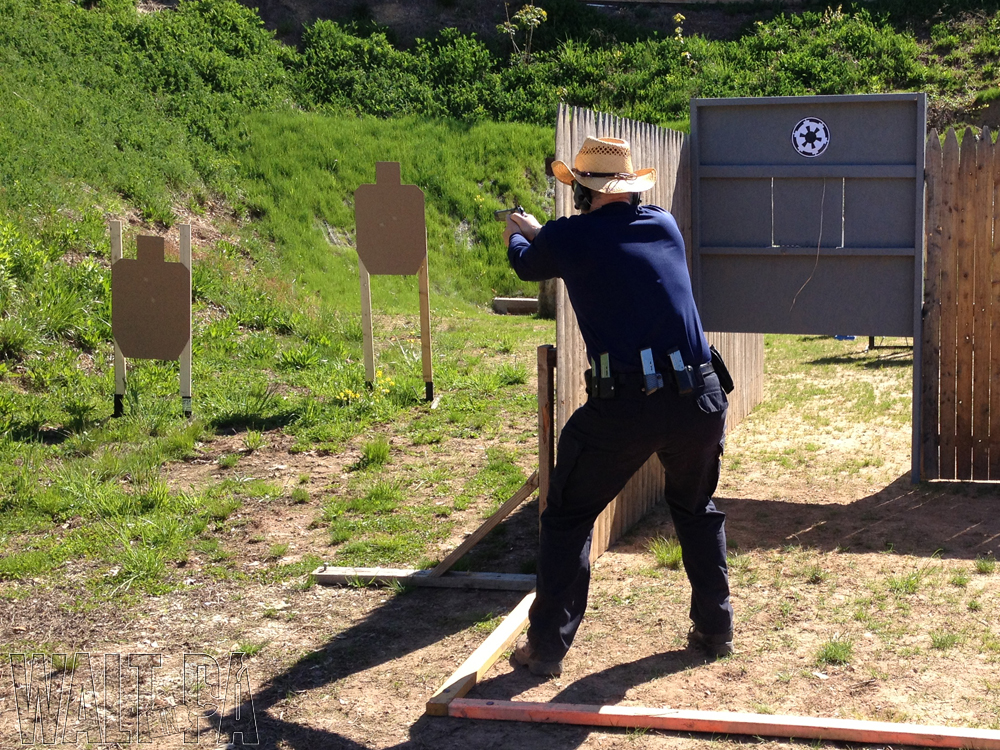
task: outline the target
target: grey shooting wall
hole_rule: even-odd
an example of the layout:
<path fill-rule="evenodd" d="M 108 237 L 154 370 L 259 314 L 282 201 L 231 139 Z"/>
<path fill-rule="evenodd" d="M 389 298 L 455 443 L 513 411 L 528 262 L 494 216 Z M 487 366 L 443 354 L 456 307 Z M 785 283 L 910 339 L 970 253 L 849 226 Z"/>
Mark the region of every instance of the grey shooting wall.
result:
<path fill-rule="evenodd" d="M 692 102 L 694 245 L 693 273 L 699 307 L 706 330 L 753 332 L 912 336 L 920 318 L 913 318 L 922 278 L 923 168 L 925 102 L 923 94 L 696 100 Z"/>
<path fill-rule="evenodd" d="M 714 99 L 694 99 L 691 106 L 693 243 L 692 276 L 699 309 L 706 330 L 771 333 L 880 335 L 914 337 L 914 363 L 921 361 L 919 351 L 923 269 L 925 94 Z M 919 446 L 919 366 L 914 374 L 914 446 Z M 918 477 L 918 450 L 914 450 L 914 478 Z"/>

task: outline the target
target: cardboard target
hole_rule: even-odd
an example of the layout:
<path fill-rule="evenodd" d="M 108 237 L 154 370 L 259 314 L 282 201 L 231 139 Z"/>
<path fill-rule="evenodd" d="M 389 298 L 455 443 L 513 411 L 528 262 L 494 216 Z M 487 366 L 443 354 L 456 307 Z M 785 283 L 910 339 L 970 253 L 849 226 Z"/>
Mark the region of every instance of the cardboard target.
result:
<path fill-rule="evenodd" d="M 357 253 L 370 275 L 416 275 L 427 254 L 424 193 L 418 186 L 401 184 L 399 162 L 376 162 L 376 184 L 361 184 L 355 192 L 356 237 Z"/>
<path fill-rule="evenodd" d="M 190 271 L 183 263 L 165 262 L 165 239 L 157 236 L 138 236 L 137 240 L 137 259 L 119 259 L 112 266 L 112 333 L 123 355 L 128 358 L 141 359 L 175 360 L 180 358 L 191 337 L 190 312 L 191 308 L 190 285 Z"/>

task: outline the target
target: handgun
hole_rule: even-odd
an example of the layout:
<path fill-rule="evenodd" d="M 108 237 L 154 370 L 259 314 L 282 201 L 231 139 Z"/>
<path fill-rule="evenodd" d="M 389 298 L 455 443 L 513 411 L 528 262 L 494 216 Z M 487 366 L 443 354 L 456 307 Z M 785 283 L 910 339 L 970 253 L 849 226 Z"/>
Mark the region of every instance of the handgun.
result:
<path fill-rule="evenodd" d="M 524 215 L 525 211 L 521 205 L 517 205 L 512 208 L 506 209 L 502 209 L 494 211 L 494 217 L 496 221 L 505 222 L 512 214 L 516 213 Z"/>

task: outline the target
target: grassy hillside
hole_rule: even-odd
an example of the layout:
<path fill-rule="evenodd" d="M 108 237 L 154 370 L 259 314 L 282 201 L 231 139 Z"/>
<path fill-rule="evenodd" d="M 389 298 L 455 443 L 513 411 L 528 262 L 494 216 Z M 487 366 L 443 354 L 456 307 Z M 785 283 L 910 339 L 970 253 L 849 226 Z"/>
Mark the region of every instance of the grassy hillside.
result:
<path fill-rule="evenodd" d="M 529 292 L 506 268 L 493 209 L 518 201 L 542 216 L 552 209 L 541 163 L 552 147 L 551 114 L 559 98 L 657 122 L 684 119 L 689 95 L 871 91 L 923 87 L 963 98 L 997 70 L 996 15 L 939 23 L 930 43 L 868 13 L 821 12 L 768 20 L 741 39 L 723 43 L 678 34 L 672 39 L 561 39 L 530 60 L 503 57 L 474 38 L 450 31 L 403 52 L 379 33 L 316 23 L 298 50 L 279 45 L 254 13 L 229 0 L 188 0 L 175 11 L 140 13 L 126 0 L 79 4 L 62 0 L 0 0 L 0 428 L 0 578 L 26 578 L 79 558 L 87 564 L 86 589 L 98 597 L 171 585 L 170 567 L 197 545 L 210 546 L 246 502 L 294 501 L 294 490 L 236 477 L 191 492 L 166 485 L 160 472 L 166 462 L 203 456 L 202 442 L 217 435 L 239 435 L 232 466 L 279 432 L 293 451 L 337 452 L 378 425 L 422 447 L 458 439 L 495 439 L 534 407 L 529 377 L 534 345 L 555 338 L 549 321 L 492 321 L 481 308 L 491 295 Z M 196 246 L 194 352 L 195 422 L 181 416 L 176 363 L 136 362 L 130 370 L 125 419 L 113 420 L 107 219 L 128 218 L 128 238 L 139 232 L 164 233 L 182 218 L 198 223 L 211 238 Z M 427 195 L 437 391 L 446 397 L 437 411 L 421 403 L 415 279 L 377 278 L 373 282 L 380 374 L 376 388 L 364 387 L 351 195 L 384 159 L 402 161 L 404 180 L 421 186 Z M 491 455 L 456 498 L 405 512 L 396 508 L 398 488 L 380 488 L 359 474 L 346 503 L 330 501 L 322 517 L 345 560 L 356 562 L 418 561 L 470 495 L 502 494 L 519 481 L 532 445 L 527 438 Z"/>
<path fill-rule="evenodd" d="M 297 112 L 258 114 L 246 119 L 247 137 L 239 156 L 247 204 L 253 216 L 255 232 L 282 249 L 284 267 L 303 286 L 340 310 L 353 306 L 357 295 L 357 257 L 353 248 L 354 222 L 353 192 L 361 184 L 375 182 L 375 161 L 400 161 L 403 182 L 421 186 L 426 198 L 431 280 L 439 292 L 485 305 L 495 295 L 523 294 L 532 290 L 509 271 L 500 236 L 503 225 L 493 220 L 493 210 L 520 202 L 538 215 L 551 215 L 552 201 L 544 173 L 544 159 L 553 149 L 551 129 L 531 125 L 429 121 L 415 117 L 388 120 L 343 118 Z M 383 277 L 372 283 L 376 308 L 388 311 L 414 309 L 417 299 L 405 295 L 416 287 L 403 278 Z"/>

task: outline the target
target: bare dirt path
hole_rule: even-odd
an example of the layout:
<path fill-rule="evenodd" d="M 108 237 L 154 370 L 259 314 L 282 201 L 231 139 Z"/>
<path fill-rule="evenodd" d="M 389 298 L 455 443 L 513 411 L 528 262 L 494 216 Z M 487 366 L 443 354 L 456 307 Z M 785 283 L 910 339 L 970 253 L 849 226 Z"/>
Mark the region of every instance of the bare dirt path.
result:
<path fill-rule="evenodd" d="M 470 697 L 779 713 L 998 728 L 1000 724 L 1000 574 L 990 564 L 1000 549 L 999 495 L 995 485 L 953 484 L 911 485 L 908 475 L 909 424 L 887 423 L 872 434 L 854 435 L 830 420 L 803 420 L 764 411 L 733 430 L 729 438 L 731 457 L 717 500 L 727 513 L 738 653 L 725 661 L 706 663 L 684 647 L 689 592 L 683 572 L 657 567 L 647 545 L 672 530 L 661 506 L 595 565 L 589 612 L 560 679 L 539 681 L 501 659 Z M 213 580 L 192 573 L 191 586 L 137 602 L 132 612 L 102 605 L 85 612 L 70 609 L 78 572 L 69 566 L 59 585 L 20 583 L 17 596 L 0 600 L 0 642 L 43 644 L 69 652 L 161 654 L 159 669 L 126 673 L 124 696 L 153 685 L 153 712 L 142 702 L 139 714 L 151 719 L 144 730 L 158 748 L 182 747 L 189 714 L 182 710 L 184 653 L 212 656 L 221 668 L 202 691 L 202 711 L 232 703 L 229 653 L 253 652 L 245 662 L 260 748 L 380 748 L 683 748 L 724 743 L 789 747 L 788 741 L 706 737 L 424 717 L 424 702 L 515 605 L 521 595 L 503 592 L 304 587 L 303 581 Z M 238 470 L 282 484 L 309 475 L 310 502 L 246 504 L 234 529 L 236 555 L 223 564 L 251 572 L 266 554 L 256 535 L 285 542 L 289 561 L 326 550 L 327 534 L 317 518 L 319 489 L 334 493 L 357 455 L 292 454 L 282 435 L 270 433 L 267 447 L 241 459 Z M 235 438 L 220 438 L 206 450 L 206 458 L 170 468 L 168 476 L 176 488 L 216 480 L 226 471 L 211 459 L 240 447 Z M 530 553 L 538 509 L 533 501 L 509 518 L 510 566 Z M 10 687 L 11 662 L 0 682 L 0 748 L 20 746 L 17 705 Z M 475 528 L 483 515 L 471 511 L 460 517 L 449 544 Z M 812 446 L 801 461 L 777 444 Z M 188 740 L 214 747 L 215 731 Z M 193 556 L 187 564 L 194 572 L 210 562 Z M 854 461 L 877 450 L 879 462 Z M 465 446 L 462 461 L 483 448 Z M 769 439 L 778 449 L 759 450 Z"/>

